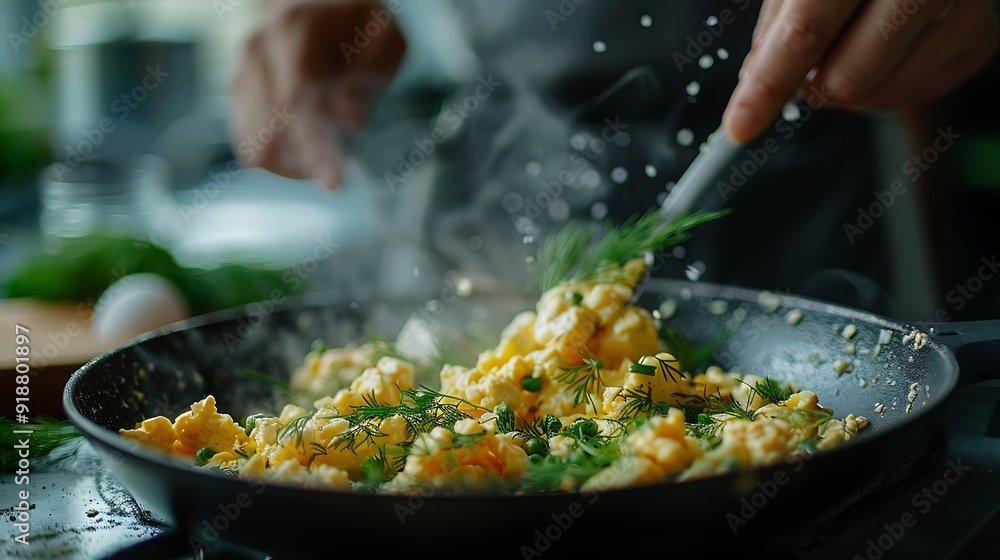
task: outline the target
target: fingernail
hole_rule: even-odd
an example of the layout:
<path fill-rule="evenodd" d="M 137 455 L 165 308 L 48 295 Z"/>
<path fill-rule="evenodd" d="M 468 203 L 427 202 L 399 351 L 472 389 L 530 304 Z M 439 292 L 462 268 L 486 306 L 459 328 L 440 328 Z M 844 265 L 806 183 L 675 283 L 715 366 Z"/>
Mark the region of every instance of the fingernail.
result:
<path fill-rule="evenodd" d="M 325 165 L 318 168 L 315 176 L 324 186 L 328 190 L 332 190 L 338 187 L 342 182 L 342 178 L 339 172 L 335 167 Z"/>
<path fill-rule="evenodd" d="M 756 112 L 744 105 L 737 105 L 726 117 L 726 127 L 732 140 L 736 143 L 744 143 L 753 136 L 756 130 L 757 122 L 757 117 Z"/>

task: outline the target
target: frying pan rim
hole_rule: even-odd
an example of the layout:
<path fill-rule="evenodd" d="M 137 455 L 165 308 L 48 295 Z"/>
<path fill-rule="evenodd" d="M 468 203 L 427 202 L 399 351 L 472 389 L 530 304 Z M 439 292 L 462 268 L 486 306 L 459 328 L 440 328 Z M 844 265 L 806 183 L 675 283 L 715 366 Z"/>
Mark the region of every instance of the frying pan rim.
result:
<path fill-rule="evenodd" d="M 94 367 L 129 349 L 158 338 L 169 336 L 178 332 L 225 323 L 240 318 L 248 306 L 238 306 L 182 320 L 149 332 L 103 353 L 88 361 L 71 375 L 63 391 L 63 407 L 68 419 L 87 437 L 95 439 L 117 451 L 182 472 L 182 476 L 206 476 L 229 481 L 241 481 L 249 485 L 248 480 L 197 468 L 173 455 L 151 447 L 125 445 L 126 439 L 91 420 L 75 405 L 73 391 Z M 810 297 L 731 285 L 658 278 L 651 278 L 647 290 L 661 284 L 667 287 L 676 287 L 679 294 L 684 288 L 691 289 L 691 294 L 718 300 L 758 303 L 762 295 L 769 294 L 778 298 L 782 306 L 825 313 L 890 328 L 898 332 L 921 330 L 906 323 L 855 308 Z M 835 460 L 845 448 L 874 437 L 886 438 L 916 422 L 923 416 L 936 413 L 954 391 L 958 383 L 958 362 L 949 346 L 931 338 L 925 347 L 939 353 L 945 360 L 946 380 L 932 398 L 936 400 L 897 421 L 891 421 L 872 435 L 868 431 L 831 449 L 823 451 L 810 459 Z M 359 300 L 346 298 L 343 289 L 304 294 L 288 300 L 271 313 L 286 312 L 314 308 L 334 302 L 341 306 Z M 771 464 L 748 469 L 716 474 L 682 482 L 670 481 L 651 483 L 650 486 L 670 486 L 682 483 L 695 483 L 705 480 L 737 479 L 748 474 L 766 472 L 781 465 Z M 510 499 L 542 498 L 553 493 L 516 494 L 470 493 L 454 495 L 436 495 L 426 499 L 475 500 L 484 497 Z M 278 486 L 292 491 L 323 492 L 333 496 L 358 496 L 357 491 L 310 487 L 278 481 L 267 481 L 268 486 Z M 400 497 L 396 494 L 372 494 L 364 495 L 376 499 L 392 500 Z M 635 491 L 635 486 L 602 490 L 615 493 Z M 584 491 L 554 493 L 559 496 L 582 496 Z M 396 298 L 401 304 L 406 298 Z"/>

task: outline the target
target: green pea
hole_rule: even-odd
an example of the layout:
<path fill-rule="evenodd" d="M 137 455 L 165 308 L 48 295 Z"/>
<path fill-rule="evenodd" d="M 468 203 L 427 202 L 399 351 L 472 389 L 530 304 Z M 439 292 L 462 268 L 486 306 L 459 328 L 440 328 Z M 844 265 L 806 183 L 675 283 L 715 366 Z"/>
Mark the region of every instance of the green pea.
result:
<path fill-rule="evenodd" d="M 269 417 L 267 415 L 258 413 L 259 414 L 254 414 L 247 417 L 244 422 L 245 432 L 248 437 L 254 428 L 257 420 Z"/>
<path fill-rule="evenodd" d="M 540 391 L 542 387 L 542 379 L 538 377 L 528 376 L 522 378 L 521 383 L 522 388 L 526 391 L 536 393 Z"/>
<path fill-rule="evenodd" d="M 537 455 L 544 456 L 548 454 L 548 447 L 545 441 L 537 437 L 533 437 L 526 440 L 527 453 L 530 455 Z"/>

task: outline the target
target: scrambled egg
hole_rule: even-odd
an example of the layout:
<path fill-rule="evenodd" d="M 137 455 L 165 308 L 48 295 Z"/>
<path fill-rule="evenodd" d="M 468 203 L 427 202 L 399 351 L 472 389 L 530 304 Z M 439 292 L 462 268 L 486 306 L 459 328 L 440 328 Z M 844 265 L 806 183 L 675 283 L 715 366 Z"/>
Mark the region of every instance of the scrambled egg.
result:
<path fill-rule="evenodd" d="M 219 411 L 211 394 L 172 421 L 163 417 L 150 418 L 120 434 L 163 451 L 188 457 L 203 468 L 215 468 L 240 477 L 346 490 L 359 488 L 396 493 L 434 491 L 499 490 L 503 491 L 590 490 L 683 480 L 776 463 L 792 455 L 834 448 L 867 426 L 867 419 L 852 414 L 840 420 L 820 405 L 817 394 L 753 375 L 710 367 L 699 373 L 687 371 L 664 340 L 652 313 L 631 303 L 634 288 L 645 271 L 645 263 L 638 258 L 612 270 L 615 276 L 566 281 L 543 293 L 534 310 L 521 312 L 508 324 L 496 346 L 481 353 L 473 366 L 445 365 L 439 373 L 440 388 L 434 390 L 416 385 L 414 363 L 384 353 L 374 344 L 311 350 L 291 376 L 292 388 L 322 395 L 308 409 L 289 403 L 276 415 L 254 415 L 240 424 Z"/>

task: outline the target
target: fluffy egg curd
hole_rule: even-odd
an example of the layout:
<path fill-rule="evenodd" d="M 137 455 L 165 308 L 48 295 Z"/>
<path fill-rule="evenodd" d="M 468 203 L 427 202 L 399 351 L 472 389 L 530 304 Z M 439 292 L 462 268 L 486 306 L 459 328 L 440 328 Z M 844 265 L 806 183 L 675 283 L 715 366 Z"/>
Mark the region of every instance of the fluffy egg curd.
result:
<path fill-rule="evenodd" d="M 240 422 L 219 410 L 215 397 L 209 395 L 172 420 L 155 416 L 120 434 L 172 454 L 188 457 L 200 468 L 219 470 L 244 479 L 260 479 L 334 489 L 394 493 L 483 491 L 513 493 L 596 490 L 684 480 L 757 467 L 836 447 L 856 435 L 869 421 L 852 413 L 841 419 L 821 405 L 815 393 L 764 377 L 712 367 L 697 370 L 683 362 L 676 333 L 668 337 L 649 311 L 632 303 L 633 291 L 646 271 L 643 259 L 633 259 L 588 278 L 566 280 L 543 292 L 534 309 L 519 313 L 504 329 L 497 345 L 481 353 L 473 366 L 443 365 L 437 389 L 417 384 L 414 363 L 394 352 L 390 344 L 373 342 L 339 348 L 314 348 L 291 376 L 290 388 L 319 396 L 310 403 L 288 404 L 276 414 L 255 414 Z"/>

